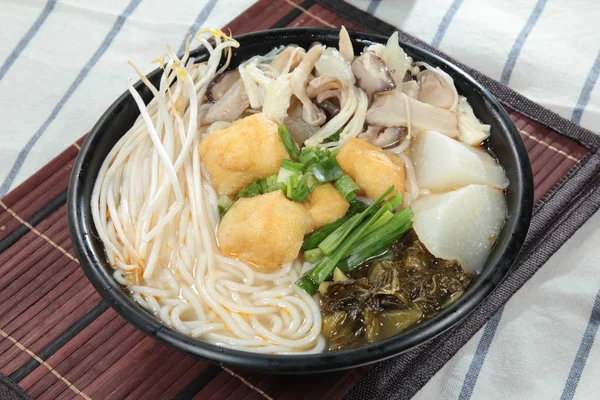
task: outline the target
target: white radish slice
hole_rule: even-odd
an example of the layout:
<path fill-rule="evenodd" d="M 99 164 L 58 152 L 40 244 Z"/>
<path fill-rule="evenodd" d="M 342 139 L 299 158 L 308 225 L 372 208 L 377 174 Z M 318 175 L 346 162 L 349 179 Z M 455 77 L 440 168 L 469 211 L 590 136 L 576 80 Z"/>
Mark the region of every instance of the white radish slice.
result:
<path fill-rule="evenodd" d="M 468 271 L 474 274 L 480 272 L 490 253 L 493 244 L 501 230 L 507 215 L 507 208 L 504 194 L 499 190 L 483 185 L 470 185 L 463 188 L 441 194 L 432 194 L 421 197 L 412 204 L 414 215 L 413 227 L 420 240 L 435 257 L 450 260 L 457 260 Z"/>
<path fill-rule="evenodd" d="M 412 156 L 418 184 L 420 188 L 436 191 L 446 191 L 466 186 L 472 184 L 481 184 L 488 185 L 501 189 L 505 189 L 509 182 L 503 169 L 493 157 L 483 150 L 474 148 L 435 131 L 425 131 L 418 134 L 414 142 Z"/>

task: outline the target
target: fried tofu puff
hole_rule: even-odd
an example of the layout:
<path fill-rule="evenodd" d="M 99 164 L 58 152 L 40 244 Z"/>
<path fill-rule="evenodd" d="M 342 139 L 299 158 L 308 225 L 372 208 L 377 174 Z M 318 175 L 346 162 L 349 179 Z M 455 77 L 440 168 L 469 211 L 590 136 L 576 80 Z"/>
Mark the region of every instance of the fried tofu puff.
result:
<path fill-rule="evenodd" d="M 265 178 L 278 172 L 284 159 L 288 158 L 288 154 L 278 134 L 278 126 L 261 112 L 234 122 L 230 127 L 213 132 L 199 146 L 200 156 L 210 175 L 213 186 L 218 193 L 232 196 L 255 180 Z"/>
<path fill-rule="evenodd" d="M 303 203 L 308 211 L 312 222 L 311 227 L 311 231 L 335 221 L 344 216 L 348 210 L 349 204 L 335 187 L 328 183 L 328 184 L 317 186 L 314 191 L 308 195 L 309 202 Z"/>
<path fill-rule="evenodd" d="M 367 197 L 374 200 L 384 193 L 390 186 L 394 185 L 396 191 L 404 193 L 405 187 L 405 175 L 404 164 L 398 156 L 390 154 L 371 144 L 359 139 L 352 139 L 342 146 L 337 156 L 337 160 L 342 170 L 352 178 L 360 188 L 362 193 Z"/>
<path fill-rule="evenodd" d="M 221 221 L 217 233 L 220 249 L 225 255 L 240 259 L 265 268 L 275 268 L 292 261 L 298 256 L 305 233 L 312 226 L 308 212 L 302 204 L 290 201 L 281 191 L 277 191 L 253 197 L 239 199 L 224 216 Z"/>

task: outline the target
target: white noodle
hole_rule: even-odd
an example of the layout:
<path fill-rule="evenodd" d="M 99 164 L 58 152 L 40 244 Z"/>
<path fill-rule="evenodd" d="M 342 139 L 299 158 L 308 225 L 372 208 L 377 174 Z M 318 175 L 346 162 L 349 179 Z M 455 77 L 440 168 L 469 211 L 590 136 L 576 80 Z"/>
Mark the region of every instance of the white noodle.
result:
<path fill-rule="evenodd" d="M 138 92 L 128 81 L 128 88 L 140 111 L 140 117 L 110 152 L 101 168 L 92 195 L 92 215 L 99 237 L 104 243 L 108 261 L 115 270 L 113 277 L 130 291 L 134 300 L 152 312 L 165 324 L 181 332 L 214 344 L 249 351 L 267 353 L 316 353 L 324 350 L 326 343 L 321 334 L 321 317 L 318 303 L 293 283 L 301 274 L 302 263 L 296 261 L 274 270 L 259 270 L 243 262 L 223 256 L 217 246 L 215 234 L 218 223 L 217 196 L 208 179 L 197 150 L 203 137 L 224 124 L 198 130 L 198 122 L 207 108 L 203 101 L 209 82 L 230 63 L 231 47 L 239 47 L 238 43 L 217 31 L 209 31 L 213 34 L 214 46 L 202 37 L 195 38 L 210 54 L 207 62 L 195 65 L 189 57 L 189 40 L 184 57 L 180 61 L 170 48 L 158 88 L 154 86 L 136 69 L 143 83 L 151 90 L 153 97 L 147 106 Z M 257 57 L 239 68 L 250 97 L 253 82 L 257 104 L 262 106 L 264 99 L 263 87 L 278 77 L 277 72 L 267 64 L 283 49 L 278 47 L 265 56 Z M 219 64 L 225 55 L 225 65 L 219 69 Z"/>

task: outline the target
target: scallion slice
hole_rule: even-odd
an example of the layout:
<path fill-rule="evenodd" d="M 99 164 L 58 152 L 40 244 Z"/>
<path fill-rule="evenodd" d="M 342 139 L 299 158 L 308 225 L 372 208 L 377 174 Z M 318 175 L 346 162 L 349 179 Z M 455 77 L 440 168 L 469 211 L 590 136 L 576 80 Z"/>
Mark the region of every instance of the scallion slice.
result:
<path fill-rule="evenodd" d="M 316 248 L 314 249 L 308 250 L 304 252 L 304 256 L 305 260 L 306 261 L 310 263 L 315 263 L 320 260 L 324 256 L 323 252 L 320 249 Z"/>
<path fill-rule="evenodd" d="M 355 191 L 359 189 L 358 185 L 354 181 L 350 176 L 344 174 L 339 178 L 335 181 L 334 186 L 346 200 L 351 200 L 356 197 Z"/>
<path fill-rule="evenodd" d="M 281 168 L 286 169 L 290 171 L 301 171 L 304 169 L 304 165 L 301 163 L 294 162 L 289 160 L 283 160 Z"/>
<path fill-rule="evenodd" d="M 321 184 L 327 183 L 335 180 L 339 178 L 344 174 L 337 161 L 333 156 L 327 159 L 316 164 L 311 165 L 308 169 Z"/>
<path fill-rule="evenodd" d="M 278 133 L 289 155 L 292 160 L 298 160 L 300 153 L 287 128 L 285 125 L 279 125 L 278 129 Z"/>

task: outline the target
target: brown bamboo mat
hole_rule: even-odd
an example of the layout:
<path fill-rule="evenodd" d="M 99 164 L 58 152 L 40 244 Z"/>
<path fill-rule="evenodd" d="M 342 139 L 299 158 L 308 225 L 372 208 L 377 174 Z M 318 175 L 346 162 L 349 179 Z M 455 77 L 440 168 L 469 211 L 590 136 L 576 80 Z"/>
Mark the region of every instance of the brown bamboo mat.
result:
<path fill-rule="evenodd" d="M 371 382 L 382 364 L 334 373 L 309 376 L 274 376 L 219 367 L 178 353 L 139 332 L 117 315 L 96 293 L 79 267 L 68 233 L 65 202 L 69 176 L 83 137 L 0 201 L 0 360 L 0 373 L 6 375 L 34 398 L 47 399 L 91 398 L 100 399 L 196 399 L 287 398 L 341 399 L 360 382 L 351 397 L 360 398 L 365 382 Z M 470 71 L 496 94 L 506 107 L 519 130 L 528 150 L 534 173 L 536 211 L 531 236 L 538 240 L 556 224 L 556 215 L 568 209 L 584 215 L 578 208 L 592 186 L 600 168 L 597 156 L 598 142 L 592 134 L 539 107 L 499 84 Z M 317 26 L 338 27 L 343 24 L 350 29 L 390 34 L 393 28 L 339 1 L 261 0 L 226 27 L 236 34 L 276 27 L 293 26 Z M 481 311 L 478 320 L 448 349 L 439 344 L 426 347 L 429 357 L 435 357 L 435 349 L 442 349 L 438 364 L 451 357 L 491 314 Z M 531 240 L 525 246 L 524 255 L 537 251 L 540 266 L 558 246 L 545 250 Z M 531 271 L 514 274 L 515 287 L 497 297 L 502 304 L 539 266 Z M 415 380 L 413 393 L 434 374 L 438 366 Z M 410 365 L 409 354 L 383 364 L 387 366 Z M 577 218 L 568 231 L 575 231 L 587 218 Z M 403 34 L 403 39 L 423 46 L 418 40 Z M 598 208 L 586 209 L 586 216 Z"/>

